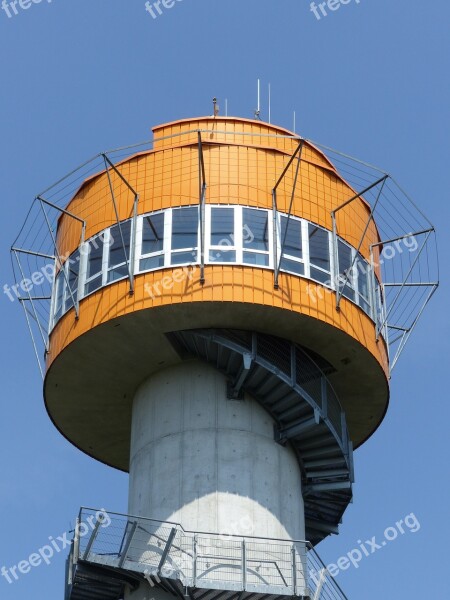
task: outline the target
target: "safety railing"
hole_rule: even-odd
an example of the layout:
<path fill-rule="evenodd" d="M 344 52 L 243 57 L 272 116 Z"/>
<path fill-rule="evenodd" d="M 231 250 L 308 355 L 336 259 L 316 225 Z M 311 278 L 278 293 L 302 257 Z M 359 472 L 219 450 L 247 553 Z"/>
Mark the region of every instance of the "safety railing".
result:
<path fill-rule="evenodd" d="M 81 508 L 76 525 L 72 556 L 73 567 L 80 562 L 92 564 L 139 574 L 154 585 L 165 579 L 177 580 L 186 588 L 239 591 L 280 596 L 294 596 L 316 600 L 347 599 L 335 581 L 329 574 L 316 552 L 307 541 L 275 539 L 186 531 L 179 524 L 86 508 Z"/>

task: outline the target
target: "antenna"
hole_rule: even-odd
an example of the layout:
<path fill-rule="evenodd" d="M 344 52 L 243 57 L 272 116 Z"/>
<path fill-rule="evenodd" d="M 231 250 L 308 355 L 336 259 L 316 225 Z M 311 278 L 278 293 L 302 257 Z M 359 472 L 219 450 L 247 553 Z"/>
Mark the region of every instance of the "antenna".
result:
<path fill-rule="evenodd" d="M 255 111 L 255 118 L 260 120 L 260 79 L 258 79 L 257 82 L 257 108 Z"/>
<path fill-rule="evenodd" d="M 258 79 L 257 86 L 257 110 L 259 114 L 260 112 L 260 79 Z"/>
<path fill-rule="evenodd" d="M 271 85 L 269 82 L 268 87 L 268 122 L 271 123 Z"/>
<path fill-rule="evenodd" d="M 217 117 L 219 114 L 219 107 L 217 103 L 217 99 L 215 96 L 213 99 L 213 113 L 214 117 Z"/>
<path fill-rule="evenodd" d="M 225 116 L 229 117 L 228 116 L 228 99 L 225 99 Z"/>

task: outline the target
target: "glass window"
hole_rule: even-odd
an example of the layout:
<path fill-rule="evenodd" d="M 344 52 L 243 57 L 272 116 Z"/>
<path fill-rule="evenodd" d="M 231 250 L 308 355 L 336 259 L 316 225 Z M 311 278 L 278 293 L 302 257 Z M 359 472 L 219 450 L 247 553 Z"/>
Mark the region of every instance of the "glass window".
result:
<path fill-rule="evenodd" d="M 143 217 L 142 240 L 142 255 L 150 254 L 163 251 L 164 231 L 164 213 L 160 213 L 158 214 L 150 215 Z"/>
<path fill-rule="evenodd" d="M 128 263 L 130 255 L 131 221 L 126 221 L 114 226 L 110 228 L 109 237 L 108 274 L 107 283 L 129 276 Z"/>
<path fill-rule="evenodd" d="M 329 236 L 327 231 L 313 224 L 308 224 L 309 251 L 310 253 L 310 274 L 311 278 L 327 285 L 331 285 L 330 276 L 330 259 Z"/>
<path fill-rule="evenodd" d="M 248 249 L 263 251 L 268 251 L 268 215 L 267 211 L 255 209 L 251 209 L 243 208 L 243 243 L 244 251 Z"/>
<path fill-rule="evenodd" d="M 339 275 L 339 288 L 341 291 L 342 295 L 355 302 L 354 281 L 354 270 L 352 267 L 352 251 L 350 247 L 339 239 L 338 241 L 338 253 Z"/>
<path fill-rule="evenodd" d="M 387 328 L 385 322 L 385 318 L 386 318 L 384 302 L 383 292 L 379 282 L 377 278 L 375 278 L 375 291 L 377 307 L 376 308 L 376 319 L 378 328 L 382 328 L 381 334 L 387 338 Z"/>
<path fill-rule="evenodd" d="M 172 265 L 185 264 L 190 264 L 196 262 L 197 258 L 197 250 L 188 251 L 173 253 L 172 256 L 171 263 Z"/>
<path fill-rule="evenodd" d="M 211 233 L 210 240 L 211 248 L 209 254 L 209 262 L 236 262 L 234 212 L 234 208 L 226 207 L 211 207 Z"/>
<path fill-rule="evenodd" d="M 234 208 L 224 207 L 211 207 L 211 245 L 220 245 L 224 243 L 234 245 Z"/>
<path fill-rule="evenodd" d="M 89 242 L 88 243 L 88 250 L 87 269 L 86 276 L 85 293 L 88 294 L 98 289 L 102 286 L 102 273 L 103 251 L 103 236 L 98 236 Z"/>
<path fill-rule="evenodd" d="M 139 267 L 140 271 L 145 271 L 163 267 L 165 262 L 164 257 L 164 233 L 165 213 L 159 213 L 152 215 L 148 215 L 143 218 L 142 225 L 142 238 L 141 253 L 143 257 L 139 262 Z"/>
<path fill-rule="evenodd" d="M 193 249 L 197 247 L 198 233 L 198 207 L 190 207 L 188 208 L 174 209 L 172 213 L 172 250 L 191 248 Z"/>
<path fill-rule="evenodd" d="M 269 266 L 269 256 L 268 252 L 269 248 L 268 227 L 268 212 L 263 210 L 243 208 L 243 262 L 246 264 L 261 266 Z"/>
<path fill-rule="evenodd" d="M 358 278 L 359 304 L 367 314 L 370 314 L 369 281 L 370 266 L 368 262 L 358 252 L 356 260 L 356 267 Z"/>
<path fill-rule="evenodd" d="M 56 277 L 55 284 L 55 289 L 54 320 L 55 322 L 59 320 L 62 315 L 63 311 L 64 292 L 65 282 L 65 274 L 62 268 Z"/>
<path fill-rule="evenodd" d="M 304 266 L 302 262 L 291 260 L 283 256 L 280 262 L 280 269 L 283 270 L 292 272 L 300 275 L 304 275 Z"/>
<path fill-rule="evenodd" d="M 302 259 L 302 243 L 301 222 L 295 219 L 286 217 L 282 215 L 281 218 L 281 235 L 280 242 L 283 256 L 286 255 Z"/>
<path fill-rule="evenodd" d="M 66 294 L 65 310 L 69 310 L 70 308 L 74 306 L 74 302 L 77 302 L 78 283 L 79 279 L 80 257 L 80 253 L 78 250 L 72 254 L 67 261 L 67 265 L 66 270 L 69 287 Z"/>
<path fill-rule="evenodd" d="M 310 256 L 310 264 L 330 272 L 330 267 L 329 235 L 327 231 L 313 224 L 309 224 L 308 227 L 309 244 Z"/>
<path fill-rule="evenodd" d="M 293 272 L 300 275 L 304 274 L 304 266 L 302 262 L 298 262 L 292 259 L 303 259 L 302 244 L 302 230 L 301 221 L 281 215 L 280 220 L 281 227 L 280 230 L 280 245 L 282 254 L 280 264 L 281 269 Z"/>
<path fill-rule="evenodd" d="M 244 252 L 243 257 L 243 263 L 258 266 L 269 266 L 269 258 L 268 254 L 252 252 Z"/>

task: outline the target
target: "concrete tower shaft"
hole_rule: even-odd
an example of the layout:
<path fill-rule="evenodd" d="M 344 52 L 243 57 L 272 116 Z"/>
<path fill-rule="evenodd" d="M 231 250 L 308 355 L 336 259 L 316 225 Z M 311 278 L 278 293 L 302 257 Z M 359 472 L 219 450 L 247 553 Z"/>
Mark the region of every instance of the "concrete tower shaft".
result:
<path fill-rule="evenodd" d="M 304 514 L 300 469 L 293 448 L 275 443 L 274 437 L 274 420 L 262 406 L 248 395 L 241 399 L 231 400 L 227 398 L 227 379 L 215 369 L 198 361 L 187 361 L 181 365 L 167 368 L 148 378 L 139 388 L 133 402 L 131 445 L 129 514 L 152 516 L 156 519 L 180 523 L 186 529 L 193 531 L 220 532 L 271 538 L 305 539 Z"/>

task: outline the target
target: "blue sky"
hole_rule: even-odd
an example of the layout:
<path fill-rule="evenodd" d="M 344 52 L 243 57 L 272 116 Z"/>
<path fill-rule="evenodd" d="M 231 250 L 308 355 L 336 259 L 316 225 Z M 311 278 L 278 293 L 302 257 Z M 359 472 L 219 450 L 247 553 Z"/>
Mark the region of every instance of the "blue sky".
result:
<path fill-rule="evenodd" d="M 384 168 L 398 179 L 438 227 L 442 285 L 399 362 L 392 381 L 391 406 L 384 423 L 373 438 L 356 453 L 355 499 L 345 516 L 340 535 L 324 542 L 318 552 L 330 563 L 358 546 L 356 541 L 382 537 L 385 529 L 412 512 L 422 525 L 416 533 L 407 532 L 338 577 L 349 598 L 406 600 L 421 593 L 436 599 L 450 597 L 444 562 L 448 552 L 449 451 L 447 442 L 450 413 L 448 399 L 449 338 L 448 235 L 444 223 L 450 219 L 448 196 L 449 80 L 449 3 L 445 0 L 412 3 L 405 0 L 353 0 L 317 21 L 306 0 L 183 0 L 155 20 L 145 11 L 144 0 L 46 0 L 10 17 L 0 10 L 1 85 L 0 104 L 0 149 L 4 215 L 0 222 L 1 284 L 12 282 L 8 250 L 35 194 L 95 152 L 147 139 L 152 125 L 171 120 L 211 113 L 211 97 L 228 98 L 229 114 L 251 118 L 255 105 L 256 78 L 272 85 L 272 121 L 291 128 L 293 109 L 297 115 L 297 132 Z M 44 410 L 40 378 L 20 306 L 0 297 L 2 386 L 0 513 L 0 567 L 14 565 L 72 526 L 80 504 L 126 512 L 127 477 L 87 458 L 63 439 L 53 427 Z M 58 600 L 63 597 L 65 555 L 60 554 L 47 566 L 36 568 L 11 586 L 0 577 L 0 597 L 15 600 L 37 597 Z"/>

